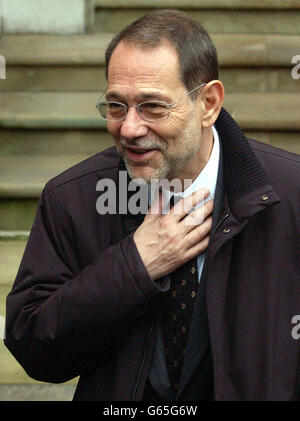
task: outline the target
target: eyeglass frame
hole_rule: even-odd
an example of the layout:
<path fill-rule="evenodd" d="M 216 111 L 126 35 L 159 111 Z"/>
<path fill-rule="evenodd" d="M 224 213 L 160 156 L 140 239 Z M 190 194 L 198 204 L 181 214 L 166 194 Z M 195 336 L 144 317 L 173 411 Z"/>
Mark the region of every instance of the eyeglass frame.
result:
<path fill-rule="evenodd" d="M 100 97 L 96 105 L 96 109 L 97 109 L 99 113 L 101 118 L 106 121 L 112 121 L 117 122 L 126 120 L 127 115 L 130 107 L 134 107 L 138 113 L 141 118 L 145 121 L 152 122 L 161 121 L 167 119 L 169 116 L 171 108 L 177 103 L 184 98 L 198 89 L 206 85 L 208 83 L 204 82 L 195 88 L 188 92 L 187 92 L 182 96 L 171 103 L 167 103 L 163 101 L 156 100 L 150 101 L 145 101 L 140 103 L 136 105 L 129 106 L 123 103 L 121 103 L 117 101 L 107 101 L 107 104 L 112 103 L 124 106 L 125 112 L 124 116 L 120 119 L 111 119 L 111 120 L 103 117 L 98 107 L 99 107 L 101 101 L 106 91 L 103 92 Z M 140 106 L 149 103 L 161 104 L 165 105 L 168 113 L 167 113 L 166 117 L 165 117 L 158 119 L 151 120 L 144 117 L 139 109 Z"/>

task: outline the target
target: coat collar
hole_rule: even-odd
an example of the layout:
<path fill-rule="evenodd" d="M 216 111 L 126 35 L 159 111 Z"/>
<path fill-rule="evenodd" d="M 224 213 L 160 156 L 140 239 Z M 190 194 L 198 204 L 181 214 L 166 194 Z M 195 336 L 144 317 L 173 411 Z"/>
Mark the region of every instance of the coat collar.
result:
<path fill-rule="evenodd" d="M 215 124 L 220 137 L 223 153 L 223 178 L 225 195 L 224 208 L 229 208 L 240 222 L 250 217 L 256 213 L 279 202 L 279 197 L 271 185 L 264 170 L 258 160 L 243 132 L 239 126 L 226 110 L 223 107 Z"/>

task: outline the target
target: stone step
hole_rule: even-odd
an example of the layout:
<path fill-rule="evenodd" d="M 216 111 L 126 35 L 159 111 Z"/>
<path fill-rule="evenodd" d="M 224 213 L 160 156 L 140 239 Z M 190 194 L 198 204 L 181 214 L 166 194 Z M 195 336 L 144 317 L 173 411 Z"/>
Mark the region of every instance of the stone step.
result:
<path fill-rule="evenodd" d="M 0 157 L 3 156 L 44 155 L 48 156 L 67 155 L 92 155 L 115 144 L 110 134 L 103 128 L 103 130 L 70 130 L 56 129 L 52 130 L 18 129 L 2 129 L 0 132 L 1 145 L 0 152 Z"/>
<path fill-rule="evenodd" d="M 198 0 L 143 0 L 143 3 L 139 0 L 127 0 L 125 3 L 124 0 L 114 0 L 113 2 L 110 0 L 94 0 L 95 7 L 121 9 L 142 8 L 140 9 L 151 8 L 174 8 L 178 9 L 182 8 L 191 9 L 223 9 L 227 10 L 236 9 L 258 10 L 262 9 L 281 10 L 287 9 L 296 10 L 300 9 L 300 0 L 285 0 L 284 2 L 281 0 L 265 0 L 262 2 L 259 0 L 235 0 L 201 0 L 201 2 Z"/>
<path fill-rule="evenodd" d="M 105 123 L 98 115 L 95 105 L 99 97 L 99 93 L 91 92 L 48 93 L 14 92 L 1 94 L 0 126 L 4 129 L 64 129 L 101 130 L 105 129 Z M 300 129 L 299 109 L 300 105 L 300 97 L 298 93 L 231 93 L 226 96 L 224 105 L 241 126 L 245 130 L 278 131 L 296 131 Z"/>
<path fill-rule="evenodd" d="M 95 106 L 99 98 L 99 92 L 86 92 L 50 93 L 15 92 L 11 93 L 1 93 L 0 127 L 4 128 L 25 129 L 58 129 L 103 129 L 105 126 L 105 121 L 100 118 Z"/>
<path fill-rule="evenodd" d="M 111 136 L 105 129 L 101 130 L 37 130 L 25 130 L 21 129 L 17 130 L 14 129 L 10 130 L 5 130 L 0 131 L 1 146 L 0 151 L 0 157 L 8 157 L 13 156 L 17 157 L 28 156 L 38 157 L 39 155 L 52 157 L 76 154 L 77 155 L 92 155 L 114 145 L 114 142 Z M 262 141 L 292 152 L 300 153 L 300 131 L 252 131 L 246 130 L 247 134 Z"/>
<path fill-rule="evenodd" d="M 66 65 L 51 65 L 47 66 L 37 65 L 9 65 L 6 70 L 7 78 L 4 80 L 0 80 L 0 92 L 26 91 L 37 92 L 43 91 L 56 92 L 93 91 L 100 91 L 106 88 L 105 72 L 103 66 L 91 65 L 93 66 L 74 65 L 70 66 Z"/>
<path fill-rule="evenodd" d="M 264 131 L 246 130 L 245 133 L 247 137 L 258 140 L 284 150 L 294 153 L 300 154 L 300 131 L 291 132 L 277 131 L 279 132 L 271 131 Z"/>
<path fill-rule="evenodd" d="M 52 401 L 50 402 L 59 401 L 72 401 L 74 394 L 76 386 L 75 384 L 70 384 L 66 383 L 62 384 L 57 384 L 41 383 L 35 382 L 38 384 L 4 384 L 0 385 L 0 401 Z"/>
<path fill-rule="evenodd" d="M 5 57 L 8 68 L 8 73 L 11 66 L 86 66 L 103 66 L 105 49 L 113 36 L 113 31 L 99 34 L 71 35 L 60 36 L 56 35 L 5 35 L 0 38 L 0 52 Z M 243 33 L 231 34 L 213 33 L 212 38 L 218 51 L 220 67 L 248 66 L 289 67 L 293 56 L 299 54 L 300 35 L 282 34 L 258 34 L 253 31 L 248 34 Z"/>
<path fill-rule="evenodd" d="M 2 92 L 41 92 L 45 91 L 50 92 L 62 92 L 101 91 L 105 89 L 107 85 L 105 77 L 105 71 L 103 66 L 39 66 L 20 65 L 16 66 L 9 66 L 7 70 L 7 79 L 0 81 L 0 96 Z M 266 92 L 300 92 L 300 85 L 299 80 L 293 78 L 291 72 L 293 67 L 290 63 L 291 56 L 287 62 L 285 67 L 268 66 L 240 67 L 220 67 L 219 79 L 223 82 L 227 93 L 237 93 L 244 92 L 248 93 L 255 92 L 261 93 Z"/>
<path fill-rule="evenodd" d="M 299 20 L 300 9 L 298 1 L 277 2 L 277 1 L 264 2 L 252 1 L 211 1 L 187 1 L 183 0 L 171 1 L 167 1 L 150 0 L 141 2 L 135 1 L 129 1 L 125 2 L 119 1 L 108 1 L 96 0 L 95 6 L 94 29 L 99 32 L 112 31 L 117 31 L 155 8 L 174 8 L 183 10 L 195 19 L 202 23 L 209 32 L 236 33 L 300 33 Z"/>
<path fill-rule="evenodd" d="M 0 230 L 0 242 L 9 241 L 21 241 L 27 242 L 30 232 L 28 231 L 19 231 L 21 230 L 14 231 L 4 230 Z M 8 282 L 4 282 L 5 284 Z"/>
<path fill-rule="evenodd" d="M 0 166 L 1 170 L 0 181 L 0 198 L 21 198 L 28 199 L 38 197 L 43 187 L 48 180 L 57 174 L 62 172 L 66 169 L 87 158 L 88 158 L 88 155 L 69 155 L 65 154 L 60 156 L 43 156 L 39 155 L 35 156 L 18 156 L 0 157 Z"/>

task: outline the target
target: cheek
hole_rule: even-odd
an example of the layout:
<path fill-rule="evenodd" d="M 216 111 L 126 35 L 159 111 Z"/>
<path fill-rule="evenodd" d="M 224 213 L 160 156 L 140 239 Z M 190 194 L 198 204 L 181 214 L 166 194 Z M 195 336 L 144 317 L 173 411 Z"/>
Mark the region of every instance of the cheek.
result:
<path fill-rule="evenodd" d="M 168 119 L 169 124 L 171 128 L 173 128 L 174 132 L 176 129 L 178 133 L 179 132 L 183 130 L 187 123 L 188 118 L 188 114 L 189 113 L 181 111 L 183 112 L 171 112 Z"/>
<path fill-rule="evenodd" d="M 180 136 L 184 129 L 187 122 L 183 115 L 175 114 L 177 115 L 170 115 L 168 119 L 161 122 L 159 126 L 157 131 L 161 137 L 167 140 L 169 139 L 170 140 L 174 141 Z"/>

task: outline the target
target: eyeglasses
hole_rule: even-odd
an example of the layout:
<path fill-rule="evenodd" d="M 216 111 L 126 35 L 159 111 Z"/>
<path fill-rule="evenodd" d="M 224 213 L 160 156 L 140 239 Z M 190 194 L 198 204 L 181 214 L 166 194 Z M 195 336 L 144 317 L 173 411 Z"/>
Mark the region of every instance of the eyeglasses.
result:
<path fill-rule="evenodd" d="M 181 97 L 177 99 L 173 102 L 169 104 L 165 102 L 156 100 L 143 102 L 138 104 L 134 106 L 136 109 L 139 115 L 143 120 L 151 122 L 167 119 L 169 117 L 170 109 L 181 100 L 198 89 L 207 84 L 203 83 L 198 86 L 192 90 L 186 93 Z M 105 101 L 104 98 L 105 92 L 103 92 L 96 106 L 96 107 L 100 114 L 100 117 L 108 121 L 121 121 L 125 120 L 128 112 L 129 106 L 125 104 L 119 102 L 113 101 Z"/>

